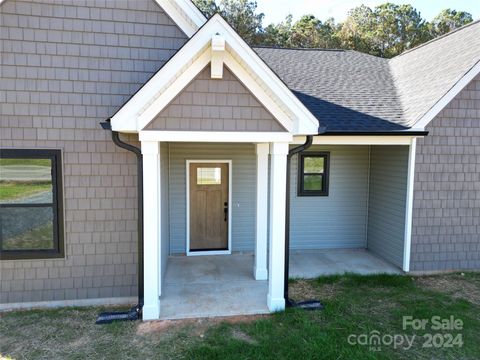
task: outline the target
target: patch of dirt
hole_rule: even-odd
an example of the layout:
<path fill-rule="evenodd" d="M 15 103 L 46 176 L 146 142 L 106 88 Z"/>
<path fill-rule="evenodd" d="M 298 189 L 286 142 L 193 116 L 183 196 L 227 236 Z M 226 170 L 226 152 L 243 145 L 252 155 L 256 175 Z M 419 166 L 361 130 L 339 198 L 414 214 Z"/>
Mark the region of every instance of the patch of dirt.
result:
<path fill-rule="evenodd" d="M 334 283 L 335 284 L 321 284 L 323 285 L 312 284 L 312 281 L 300 279 L 289 285 L 289 297 L 296 301 L 303 301 L 311 299 L 316 299 L 320 300 L 331 299 L 335 297 L 338 293 L 339 289 L 339 285 Z"/>
<path fill-rule="evenodd" d="M 415 278 L 415 283 L 420 286 L 432 290 L 448 294 L 454 298 L 466 300 L 476 305 L 480 305 L 480 281 L 470 278 L 466 278 L 464 274 L 453 274 L 448 276 L 426 276 Z"/>
<path fill-rule="evenodd" d="M 151 333 L 168 332 L 180 329 L 186 326 L 192 326 L 192 334 L 202 337 L 208 328 L 213 325 L 225 322 L 232 324 L 251 322 L 270 315 L 241 315 L 237 316 L 219 317 L 171 320 L 163 320 L 143 322 L 138 325 L 136 335 L 143 335 Z"/>
<path fill-rule="evenodd" d="M 232 337 L 235 339 L 245 342 L 249 344 L 254 344 L 252 345 L 258 344 L 258 342 L 250 337 L 250 336 L 238 329 L 234 329 L 232 332 Z"/>

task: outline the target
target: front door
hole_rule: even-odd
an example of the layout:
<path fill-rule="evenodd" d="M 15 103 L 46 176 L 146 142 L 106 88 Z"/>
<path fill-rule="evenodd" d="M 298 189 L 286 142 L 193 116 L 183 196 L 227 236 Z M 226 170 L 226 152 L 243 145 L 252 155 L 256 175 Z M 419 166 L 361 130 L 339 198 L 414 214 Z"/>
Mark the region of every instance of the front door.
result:
<path fill-rule="evenodd" d="M 229 163 L 221 162 L 189 162 L 189 198 L 189 221 L 190 225 L 189 234 L 189 252 L 216 251 L 228 251 L 228 228 L 229 214 L 228 210 L 229 188 Z"/>

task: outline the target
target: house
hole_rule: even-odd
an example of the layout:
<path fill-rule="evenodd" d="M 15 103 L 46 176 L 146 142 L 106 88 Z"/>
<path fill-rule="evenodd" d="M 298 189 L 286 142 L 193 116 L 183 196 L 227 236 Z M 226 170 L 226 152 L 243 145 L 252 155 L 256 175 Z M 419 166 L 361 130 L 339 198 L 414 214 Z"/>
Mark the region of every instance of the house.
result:
<path fill-rule="evenodd" d="M 218 14 L 208 20 L 189 0 L 106 1 L 102 0 L 57 1 L 5 0 L 0 5 L 1 66 L 1 205 L 1 308 L 132 303 L 140 295 L 145 319 L 276 311 L 285 309 L 284 272 L 302 266 L 315 274 L 317 267 L 336 268 L 346 255 L 352 269 L 381 263 L 381 270 L 420 272 L 480 269 L 480 25 L 478 21 L 388 60 L 346 50 L 250 48 Z M 285 256 L 291 255 L 291 268 L 285 269 Z M 290 251 L 285 252 L 286 234 Z"/>

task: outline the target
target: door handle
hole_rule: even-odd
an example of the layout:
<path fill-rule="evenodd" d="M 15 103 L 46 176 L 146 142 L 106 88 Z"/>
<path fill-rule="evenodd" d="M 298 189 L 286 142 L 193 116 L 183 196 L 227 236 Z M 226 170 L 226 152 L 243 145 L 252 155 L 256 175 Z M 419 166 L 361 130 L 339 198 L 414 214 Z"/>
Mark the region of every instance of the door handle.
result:
<path fill-rule="evenodd" d="M 224 219 L 225 223 L 227 221 L 228 213 L 228 202 L 224 202 Z"/>

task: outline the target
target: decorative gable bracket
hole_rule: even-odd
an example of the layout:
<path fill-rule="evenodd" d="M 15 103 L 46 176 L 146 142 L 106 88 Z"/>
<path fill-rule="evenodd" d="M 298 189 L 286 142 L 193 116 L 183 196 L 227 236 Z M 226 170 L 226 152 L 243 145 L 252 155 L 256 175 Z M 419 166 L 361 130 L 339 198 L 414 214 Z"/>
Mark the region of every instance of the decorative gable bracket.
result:
<path fill-rule="evenodd" d="M 225 38 L 221 35 L 217 33 L 212 37 L 211 44 L 211 79 L 222 79 L 223 75 L 223 70 L 225 47 Z"/>
<path fill-rule="evenodd" d="M 224 65 L 228 68 L 272 115 L 290 135 L 305 135 L 318 133 L 318 121 L 275 74 L 223 19 L 217 13 L 125 104 L 118 111 L 111 119 L 112 129 L 116 131 L 138 133 L 142 131 L 207 65 L 211 64 L 211 79 L 222 79 Z"/>

